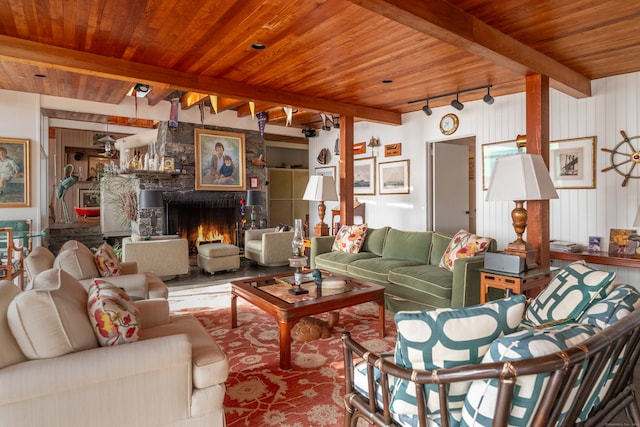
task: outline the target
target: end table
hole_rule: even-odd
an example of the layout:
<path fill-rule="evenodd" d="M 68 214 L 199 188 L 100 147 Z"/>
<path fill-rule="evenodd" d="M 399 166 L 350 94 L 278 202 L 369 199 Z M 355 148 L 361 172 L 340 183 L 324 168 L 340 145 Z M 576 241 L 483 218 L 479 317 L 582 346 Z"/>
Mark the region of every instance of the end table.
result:
<path fill-rule="evenodd" d="M 488 288 L 496 288 L 505 290 L 505 296 L 509 296 L 513 293 L 518 294 L 527 293 L 527 296 L 535 296 L 550 282 L 554 273 L 560 268 L 556 267 L 551 267 L 547 268 L 539 268 L 525 271 L 521 273 L 510 273 L 480 268 L 480 303 L 485 303 L 488 290 Z M 528 294 L 530 290 L 535 290 L 535 293 Z"/>

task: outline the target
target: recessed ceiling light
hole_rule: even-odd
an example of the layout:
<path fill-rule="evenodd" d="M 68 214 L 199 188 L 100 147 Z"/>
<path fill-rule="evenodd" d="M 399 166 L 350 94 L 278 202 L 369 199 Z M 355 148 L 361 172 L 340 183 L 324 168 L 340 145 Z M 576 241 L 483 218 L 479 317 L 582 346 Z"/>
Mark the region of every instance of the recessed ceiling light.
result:
<path fill-rule="evenodd" d="M 388 84 L 393 83 L 393 80 L 391 79 L 383 79 L 381 82 L 384 84 Z"/>
<path fill-rule="evenodd" d="M 43 74 L 37 73 L 33 75 L 34 77 L 43 78 L 47 78 L 48 76 Z"/>
<path fill-rule="evenodd" d="M 252 49 L 257 50 L 262 50 L 266 49 L 267 46 L 265 44 L 259 43 L 252 43 L 251 46 Z"/>

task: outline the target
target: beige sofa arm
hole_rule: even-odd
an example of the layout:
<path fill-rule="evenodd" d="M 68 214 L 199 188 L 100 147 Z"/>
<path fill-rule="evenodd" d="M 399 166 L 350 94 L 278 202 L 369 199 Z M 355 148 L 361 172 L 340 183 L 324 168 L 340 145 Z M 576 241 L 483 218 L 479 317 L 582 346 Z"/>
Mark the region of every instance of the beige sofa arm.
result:
<path fill-rule="evenodd" d="M 122 275 L 135 274 L 139 272 L 138 270 L 138 266 L 137 262 L 133 261 L 128 261 L 130 262 L 121 262 L 121 270 L 120 274 Z"/>
<path fill-rule="evenodd" d="M 173 398 L 154 396 L 157 401 L 164 402 L 182 398 L 185 400 L 184 386 L 191 383 L 191 345 L 186 335 L 182 334 L 108 347 L 102 347 L 68 354 L 60 357 L 36 360 L 22 363 L 0 370 L 0 383 L 12 385 L 9 387 L 0 387 L 0 399 L 3 416 L 10 412 L 17 412 L 22 405 L 28 406 L 31 399 L 65 402 L 81 408 L 101 400 L 108 396 L 114 408 L 132 407 L 137 409 L 150 405 L 146 403 L 134 404 L 129 400 L 135 398 L 147 400 L 149 396 L 142 393 L 122 393 L 130 387 L 144 383 L 147 390 L 173 396 Z M 25 422 L 26 418 L 22 418 L 19 423 L 6 425 L 37 425 Z M 59 425 L 54 422 L 48 425 Z"/>
<path fill-rule="evenodd" d="M 268 228 L 264 229 L 249 229 L 245 230 L 245 241 L 252 240 L 258 240 L 262 239 L 262 235 L 266 233 L 271 233 L 275 232 L 275 228 Z"/>
<path fill-rule="evenodd" d="M 168 301 L 166 299 L 159 298 L 153 299 L 134 301 L 134 303 L 139 310 L 142 318 L 143 338 L 144 336 L 144 329 L 153 327 L 169 323 L 171 319 Z"/>
<path fill-rule="evenodd" d="M 125 290 L 129 296 L 140 298 L 147 298 L 148 294 L 148 283 L 147 276 L 143 273 L 132 274 L 111 276 L 100 278 L 105 281 Z M 80 282 L 87 290 L 94 279 L 90 278 L 91 279 L 85 279 L 79 280 Z"/>

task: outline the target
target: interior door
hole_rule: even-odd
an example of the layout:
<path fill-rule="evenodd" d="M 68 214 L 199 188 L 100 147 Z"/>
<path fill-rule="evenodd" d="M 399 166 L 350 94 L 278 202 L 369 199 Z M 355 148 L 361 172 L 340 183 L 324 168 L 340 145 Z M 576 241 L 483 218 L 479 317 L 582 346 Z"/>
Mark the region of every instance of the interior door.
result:
<path fill-rule="evenodd" d="M 469 167 L 468 146 L 456 144 L 438 143 L 430 144 L 432 152 L 431 156 L 432 206 L 433 230 L 447 234 L 452 235 L 461 229 L 469 229 Z"/>

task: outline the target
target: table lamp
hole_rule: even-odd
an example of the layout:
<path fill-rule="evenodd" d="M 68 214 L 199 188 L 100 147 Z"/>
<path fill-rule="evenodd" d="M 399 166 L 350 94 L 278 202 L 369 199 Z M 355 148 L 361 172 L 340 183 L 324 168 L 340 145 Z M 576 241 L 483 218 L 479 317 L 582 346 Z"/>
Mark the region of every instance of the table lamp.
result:
<path fill-rule="evenodd" d="M 156 235 L 156 229 L 158 220 L 156 214 L 155 209 L 159 209 L 164 208 L 163 196 L 162 195 L 162 190 L 156 189 L 141 189 L 140 192 L 138 206 L 140 210 L 144 210 L 151 209 L 150 220 L 151 230 L 150 235 Z"/>
<path fill-rule="evenodd" d="M 335 201 L 339 200 L 336 191 L 334 179 L 330 176 L 311 175 L 303 196 L 303 200 L 315 201 L 319 201 L 318 210 L 320 221 L 314 228 L 314 236 L 325 236 L 329 235 L 329 227 L 324 221 L 325 214 L 326 210 L 325 201 Z"/>
<path fill-rule="evenodd" d="M 504 253 L 513 255 L 517 255 L 525 259 L 525 268 L 530 269 L 538 267 L 536 261 L 537 256 L 536 251 L 530 244 L 524 241 L 522 237 L 527 225 L 527 213 L 523 203 L 528 200 L 546 200 L 559 198 L 542 156 L 533 154 L 517 154 L 498 158 L 495 164 L 486 198 L 486 201 L 500 201 L 513 200 L 516 205 L 511 214 L 514 229 L 517 235 L 517 239 L 506 246 Z"/>
<path fill-rule="evenodd" d="M 256 208 L 257 206 L 261 206 L 263 200 L 262 196 L 262 192 L 258 190 L 248 190 L 246 197 L 246 206 L 252 207 L 250 215 L 251 224 L 250 227 L 251 229 L 255 229 L 255 223 L 257 219 Z"/>

